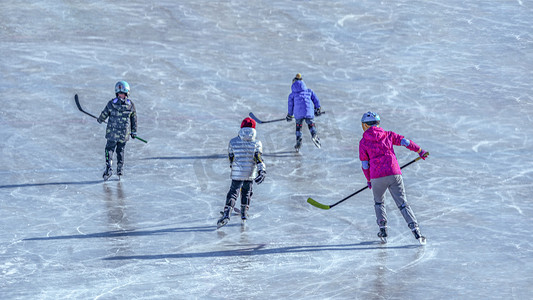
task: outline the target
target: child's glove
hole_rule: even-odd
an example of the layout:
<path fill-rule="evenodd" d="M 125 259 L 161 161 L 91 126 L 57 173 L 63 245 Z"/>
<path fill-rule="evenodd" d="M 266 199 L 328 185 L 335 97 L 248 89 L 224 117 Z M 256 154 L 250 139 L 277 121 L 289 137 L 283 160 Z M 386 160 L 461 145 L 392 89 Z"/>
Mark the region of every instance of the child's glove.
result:
<path fill-rule="evenodd" d="M 287 114 L 286 118 L 287 122 L 288 122 L 292 121 L 293 117 L 292 115 Z"/>
<path fill-rule="evenodd" d="M 261 184 L 264 180 L 265 179 L 266 171 L 262 170 L 261 169 L 258 173 L 258 175 L 255 179 L 255 181 L 257 184 Z"/>
<path fill-rule="evenodd" d="M 372 189 L 372 185 L 370 181 L 368 181 L 367 184 L 368 188 L 371 189 Z"/>
<path fill-rule="evenodd" d="M 97 122 L 100 124 L 104 121 L 99 118 L 97 118 Z"/>
<path fill-rule="evenodd" d="M 320 116 L 318 115 L 322 114 L 321 107 L 316 108 L 314 110 L 314 115 L 316 116 Z"/>
<path fill-rule="evenodd" d="M 137 135 L 136 132 L 131 132 L 130 135 L 132 139 L 135 139 Z"/>
<path fill-rule="evenodd" d="M 429 154 L 430 153 L 424 150 L 422 148 L 419 153 L 419 155 L 424 161 L 426 158 Z"/>

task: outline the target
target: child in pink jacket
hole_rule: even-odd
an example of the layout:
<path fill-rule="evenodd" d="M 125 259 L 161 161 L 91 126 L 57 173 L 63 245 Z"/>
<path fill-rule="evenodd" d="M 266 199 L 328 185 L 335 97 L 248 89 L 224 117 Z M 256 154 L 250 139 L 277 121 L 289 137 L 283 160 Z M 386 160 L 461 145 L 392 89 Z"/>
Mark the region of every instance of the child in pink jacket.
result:
<path fill-rule="evenodd" d="M 373 192 L 377 222 L 380 229 L 378 235 L 385 243 L 387 235 L 387 216 L 384 204 L 384 196 L 387 189 L 388 189 L 401 213 L 415 237 L 421 243 L 425 243 L 425 238 L 421 235 L 416 217 L 407 202 L 404 187 L 401 170 L 394 152 L 393 146 L 403 146 L 412 151 L 417 152 L 422 159 L 427 158 L 428 153 L 415 143 L 392 131 L 386 131 L 379 127 L 380 122 L 380 118 L 378 114 L 369 111 L 363 115 L 361 121 L 364 132 L 362 138 L 359 143 L 359 158 L 362 164 L 362 169 L 367 181 L 368 186 Z"/>

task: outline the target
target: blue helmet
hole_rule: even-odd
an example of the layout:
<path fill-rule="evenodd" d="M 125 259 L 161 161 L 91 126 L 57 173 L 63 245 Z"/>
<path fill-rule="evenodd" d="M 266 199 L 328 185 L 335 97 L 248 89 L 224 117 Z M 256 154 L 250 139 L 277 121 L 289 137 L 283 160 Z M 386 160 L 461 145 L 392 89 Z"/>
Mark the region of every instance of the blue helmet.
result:
<path fill-rule="evenodd" d="M 362 124 L 363 123 L 376 122 L 376 124 L 379 124 L 380 118 L 378 114 L 370 111 L 369 111 L 365 113 L 364 113 L 361 119 Z"/>
<path fill-rule="evenodd" d="M 128 97 L 130 92 L 130 87 L 128 83 L 125 81 L 120 81 L 116 83 L 115 88 L 115 92 L 116 94 L 121 93 L 125 93 Z"/>

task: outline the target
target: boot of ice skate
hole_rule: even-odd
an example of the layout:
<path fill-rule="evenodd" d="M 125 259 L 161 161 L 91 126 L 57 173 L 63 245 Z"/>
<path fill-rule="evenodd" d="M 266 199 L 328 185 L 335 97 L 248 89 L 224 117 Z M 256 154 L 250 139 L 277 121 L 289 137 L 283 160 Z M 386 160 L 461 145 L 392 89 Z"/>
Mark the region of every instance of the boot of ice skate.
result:
<path fill-rule="evenodd" d="M 229 222 L 230 218 L 230 214 L 232 209 L 230 206 L 225 206 L 224 210 L 220 219 L 218 220 L 217 224 L 217 228 L 219 228 L 225 225 Z"/>
<path fill-rule="evenodd" d="M 243 222 L 247 221 L 248 217 L 248 212 L 249 206 L 247 205 L 241 205 L 241 219 Z"/>
<path fill-rule="evenodd" d="M 294 147 L 296 150 L 296 152 L 300 152 L 299 151 L 302 145 L 302 138 L 300 137 L 301 138 L 297 138 L 296 145 Z"/>
<path fill-rule="evenodd" d="M 105 182 L 106 181 L 111 177 L 113 173 L 112 166 L 112 162 L 110 161 L 106 163 L 106 168 L 103 174 L 103 178 Z"/>

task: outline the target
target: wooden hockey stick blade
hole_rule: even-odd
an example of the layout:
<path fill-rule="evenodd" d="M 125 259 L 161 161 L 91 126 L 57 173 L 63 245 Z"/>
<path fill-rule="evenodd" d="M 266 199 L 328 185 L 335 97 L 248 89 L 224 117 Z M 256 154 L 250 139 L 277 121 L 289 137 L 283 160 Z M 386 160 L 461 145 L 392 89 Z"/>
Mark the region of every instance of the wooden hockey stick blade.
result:
<path fill-rule="evenodd" d="M 329 210 L 331 207 L 328 205 L 322 204 L 318 202 L 311 198 L 308 198 L 307 201 L 310 204 L 318 208 L 324 209 L 325 210 Z"/>

